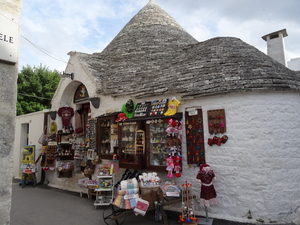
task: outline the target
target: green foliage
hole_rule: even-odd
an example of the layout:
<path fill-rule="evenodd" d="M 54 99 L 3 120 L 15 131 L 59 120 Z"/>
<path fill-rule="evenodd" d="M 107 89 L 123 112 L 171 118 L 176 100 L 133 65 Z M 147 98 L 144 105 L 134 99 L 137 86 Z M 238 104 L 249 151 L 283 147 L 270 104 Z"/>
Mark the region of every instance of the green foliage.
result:
<path fill-rule="evenodd" d="M 44 109 L 48 109 L 51 108 L 51 100 L 57 88 L 59 82 L 61 78 L 58 76 L 59 72 L 55 70 L 53 72 L 46 67 L 32 67 L 28 65 L 22 68 L 21 72 L 18 74 L 17 87 L 18 92 L 17 101 L 17 115 L 27 114 L 28 113 L 40 111 Z"/>

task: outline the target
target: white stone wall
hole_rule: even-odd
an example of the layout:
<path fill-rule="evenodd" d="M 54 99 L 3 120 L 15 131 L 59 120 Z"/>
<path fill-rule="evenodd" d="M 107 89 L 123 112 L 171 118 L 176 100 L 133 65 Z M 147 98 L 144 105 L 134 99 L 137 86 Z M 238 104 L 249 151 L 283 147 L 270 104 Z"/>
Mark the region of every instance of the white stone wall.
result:
<path fill-rule="evenodd" d="M 220 146 L 205 146 L 206 156 L 206 161 L 214 170 L 217 177 L 215 185 L 219 200 L 219 204 L 208 208 L 209 216 L 243 222 L 254 222 L 261 219 L 266 223 L 273 221 L 286 223 L 295 220 L 300 203 L 300 194 L 299 190 L 300 184 L 300 155 L 299 148 L 300 140 L 297 136 L 300 130 L 299 126 L 300 122 L 299 113 L 300 108 L 299 93 L 275 92 L 277 93 L 251 93 L 229 94 L 221 96 L 207 97 L 188 102 L 184 107 L 202 105 L 205 137 L 206 141 L 209 137 L 207 119 L 207 110 L 225 108 L 228 141 Z M 186 163 L 186 158 L 183 152 L 184 159 L 183 176 L 181 181 L 187 180 L 194 183 L 194 191 L 199 200 L 199 185 L 194 181 L 199 168 L 187 168 Z M 204 209 L 196 200 L 197 211 L 200 215 L 205 215 Z M 247 214 L 250 209 L 253 219 L 247 219 Z"/>
<path fill-rule="evenodd" d="M 24 145 L 35 145 L 35 155 L 37 159 L 41 152 L 42 145 L 38 143 L 38 140 L 43 131 L 43 127 L 44 115 L 48 110 L 17 116 L 15 120 L 15 137 L 13 157 L 13 178 L 21 178 L 21 172 L 20 167 L 22 162 L 21 155 L 21 150 Z M 40 181 L 41 174 L 40 176 L 41 169 L 39 168 L 37 175 L 37 180 Z M 29 125 L 28 138 L 28 144 L 27 141 L 27 124 Z M 49 127 L 47 127 L 47 132 L 49 132 Z M 41 164 L 39 160 L 38 166 Z"/>
<path fill-rule="evenodd" d="M 288 68 L 295 71 L 300 71 L 300 57 L 292 59 L 291 60 L 287 62 Z"/>

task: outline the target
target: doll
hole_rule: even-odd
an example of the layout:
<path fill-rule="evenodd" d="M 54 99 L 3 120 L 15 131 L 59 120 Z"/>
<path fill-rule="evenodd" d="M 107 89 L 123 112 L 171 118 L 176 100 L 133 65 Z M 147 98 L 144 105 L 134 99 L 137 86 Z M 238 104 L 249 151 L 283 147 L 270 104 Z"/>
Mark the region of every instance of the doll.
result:
<path fill-rule="evenodd" d="M 181 172 L 180 174 L 181 166 L 181 157 L 177 155 L 173 157 L 174 169 L 176 178 L 177 177 L 181 177 Z"/>
<path fill-rule="evenodd" d="M 166 164 L 167 166 L 166 170 L 168 171 L 167 177 L 172 178 L 173 176 L 172 172 L 174 168 L 174 165 L 172 157 L 168 157 L 166 160 Z"/>

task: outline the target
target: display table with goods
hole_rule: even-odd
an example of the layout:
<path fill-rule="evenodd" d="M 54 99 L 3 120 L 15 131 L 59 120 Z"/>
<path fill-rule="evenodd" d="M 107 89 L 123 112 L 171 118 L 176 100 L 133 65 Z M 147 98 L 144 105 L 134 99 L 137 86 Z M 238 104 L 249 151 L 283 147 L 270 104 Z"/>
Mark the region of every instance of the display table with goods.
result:
<path fill-rule="evenodd" d="M 154 221 L 162 221 L 166 224 L 168 224 L 168 219 L 165 211 L 165 207 L 176 203 L 180 203 L 183 199 L 188 199 L 190 200 L 195 198 L 195 196 L 185 190 L 182 191 L 176 184 L 169 181 L 163 182 L 162 183 L 156 172 L 151 173 L 144 173 L 138 176 L 138 181 L 134 176 L 134 178 L 121 181 L 117 189 L 116 195 L 113 203 L 106 207 L 103 212 L 103 219 L 106 224 L 122 224 L 125 220 L 127 216 L 138 215 L 145 216 L 148 211 L 154 210 Z"/>
<path fill-rule="evenodd" d="M 114 196 L 114 175 L 107 175 L 99 176 L 98 174 L 97 179 L 97 185 L 94 191 L 96 194 L 96 198 L 94 202 L 95 209 L 98 206 L 109 205 L 112 203 Z"/>

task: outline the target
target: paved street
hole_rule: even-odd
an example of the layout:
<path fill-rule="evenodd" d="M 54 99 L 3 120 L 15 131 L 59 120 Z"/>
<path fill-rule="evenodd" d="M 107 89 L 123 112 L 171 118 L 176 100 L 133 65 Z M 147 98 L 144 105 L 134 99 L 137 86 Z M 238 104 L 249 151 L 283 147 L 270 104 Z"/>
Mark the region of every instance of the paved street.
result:
<path fill-rule="evenodd" d="M 93 204 L 93 200 L 89 200 L 85 194 L 81 198 L 79 194 L 60 190 L 48 187 L 45 185 L 39 185 L 34 188 L 32 185 L 28 185 L 23 188 L 14 180 L 12 190 L 11 225 L 70 225 L 68 224 L 77 225 L 87 224 L 92 225 L 105 225 L 103 218 L 103 213 L 105 206 L 99 206 L 95 209 Z M 126 217 L 123 225 L 130 225 L 138 223 L 140 225 L 153 225 L 164 224 L 161 222 L 156 222 L 153 214 L 147 212 L 146 217 L 133 215 Z M 170 219 L 170 225 L 177 224 L 177 221 L 173 221 Z M 116 224 L 114 221 L 109 224 Z M 177 220 L 177 214 L 176 217 L 172 219 Z M 111 211 L 106 210 L 105 213 Z M 120 223 L 123 220 L 119 220 Z"/>
<path fill-rule="evenodd" d="M 103 218 L 103 212 L 105 215 L 112 210 L 104 210 L 106 206 L 99 206 L 95 209 L 93 204 L 93 200 L 89 200 L 85 194 L 81 198 L 79 194 L 48 187 L 47 185 L 39 185 L 35 187 L 28 185 L 23 188 L 19 185 L 19 181 L 15 180 L 12 187 L 12 198 L 11 221 L 11 225 L 79 225 L 87 224 L 92 225 L 105 225 Z M 154 225 L 163 224 L 163 221 L 155 221 L 153 212 L 147 212 L 145 217 L 132 215 L 127 217 L 122 225 L 130 225 L 134 224 L 145 225 Z M 211 225 L 250 225 L 247 223 L 240 223 L 215 219 L 214 219 Z M 169 225 L 178 225 L 178 214 L 173 212 L 167 212 L 169 220 Z M 105 220 L 110 224 L 116 225 L 115 221 Z M 122 219 L 117 221 L 121 223 Z"/>

